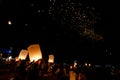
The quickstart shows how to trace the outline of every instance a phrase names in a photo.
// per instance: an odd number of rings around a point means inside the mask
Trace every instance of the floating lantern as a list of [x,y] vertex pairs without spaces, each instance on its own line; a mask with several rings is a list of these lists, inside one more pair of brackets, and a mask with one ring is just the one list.
[[48,63],[49,62],[50,63],[54,63],[54,55],[50,54],[52,55],[49,55]]
[[39,60],[37,59],[42,59],[42,53],[40,47],[40,45],[38,44],[32,44],[34,45],[30,45],[28,48],[29,55],[30,61],[31,62]]
[[28,54],[28,51],[23,49],[20,51],[20,53],[18,57],[19,59],[24,60],[25,60]]

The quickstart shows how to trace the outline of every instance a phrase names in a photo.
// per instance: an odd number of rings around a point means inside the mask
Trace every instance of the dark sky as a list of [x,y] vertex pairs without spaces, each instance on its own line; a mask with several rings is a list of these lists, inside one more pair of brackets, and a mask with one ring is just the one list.
[[[19,50],[23,48],[27,48],[30,44],[34,44],[39,43],[41,46],[43,53],[47,54],[52,53],[56,53],[60,55],[61,57],[63,54],[67,54],[65,55],[66,57],[69,55],[68,59],[72,57],[75,57],[73,55],[75,52],[75,56],[77,55],[81,54],[80,55],[80,56],[76,56],[79,58],[84,58],[92,60],[94,60],[100,56],[99,61],[101,57],[106,58],[110,58],[110,56],[111,52],[114,57],[115,52],[114,47],[116,39],[114,31],[116,30],[114,28],[113,30],[114,16],[114,8],[113,3],[107,0],[106,2],[103,0],[74,0],[76,1],[80,1],[83,5],[88,6],[92,6],[97,10],[95,10],[97,14],[100,18],[98,22],[95,26],[95,32],[103,36],[105,38],[101,41],[97,41],[86,38],[79,35],[77,31],[73,30],[67,25],[62,25],[58,18],[56,21],[56,17],[50,18],[51,16],[46,15],[43,8],[46,10],[49,6],[49,5],[45,3],[50,0],[43,1],[41,2],[38,0],[1,0],[0,3],[0,40],[0,47],[6,48],[7,47],[11,47],[12,45],[13,49],[14,49],[19,52]],[[34,12],[38,9],[41,9],[41,12],[43,12],[45,13],[39,15],[37,12]],[[8,19],[12,21],[12,25],[8,25],[7,23]],[[35,7],[31,8],[31,3],[35,3]],[[85,57],[81,57],[82,54]],[[42,3],[44,4],[39,4]],[[107,53],[106,51],[107,48]],[[62,1],[64,0],[60,0]]]

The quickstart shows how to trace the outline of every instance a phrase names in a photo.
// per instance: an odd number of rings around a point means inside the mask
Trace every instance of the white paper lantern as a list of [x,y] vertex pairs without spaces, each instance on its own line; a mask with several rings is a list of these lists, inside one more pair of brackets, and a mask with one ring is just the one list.
[[54,63],[54,55],[50,54],[52,55],[49,55],[48,63],[49,62],[50,63]]
[[77,60],[75,60],[74,63],[74,67],[78,66],[77,65]]
[[18,58],[22,60],[25,60],[28,54],[28,51],[23,49],[22,49],[19,54]]
[[40,45],[38,44],[33,44],[32,46],[31,44],[28,48],[29,55],[30,61],[30,62],[35,61],[39,60],[37,59],[42,59],[42,53],[40,47]]

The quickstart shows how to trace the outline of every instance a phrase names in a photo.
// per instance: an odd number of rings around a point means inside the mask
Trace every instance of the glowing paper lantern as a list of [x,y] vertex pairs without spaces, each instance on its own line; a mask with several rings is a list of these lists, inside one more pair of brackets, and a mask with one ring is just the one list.
[[54,55],[50,54],[52,55],[49,55],[48,63],[49,62],[50,63],[54,63]]
[[17,57],[15,57],[15,61],[19,61],[19,58]]
[[75,62],[74,65],[75,68],[77,66],[77,62]]
[[28,54],[28,51],[23,49],[22,49],[19,54],[18,58],[22,60],[25,60]]
[[77,65],[77,61],[75,59],[74,63],[74,67],[78,66]]
[[40,45],[38,44],[33,44],[35,45],[30,45],[28,48],[29,55],[30,61],[30,62],[35,61],[39,60],[37,59],[42,59],[42,53],[40,47]]

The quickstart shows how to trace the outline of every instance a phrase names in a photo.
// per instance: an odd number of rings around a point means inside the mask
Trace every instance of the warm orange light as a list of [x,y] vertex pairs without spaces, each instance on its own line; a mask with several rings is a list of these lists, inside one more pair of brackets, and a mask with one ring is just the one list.
[[19,57],[18,58],[22,60],[25,60],[28,54],[28,51],[23,49],[22,49],[19,54]]
[[17,56],[15,59],[16,62],[20,60]]
[[74,67],[78,66],[77,65],[77,62],[74,62]]
[[10,21],[7,22],[9,23],[7,24],[12,25],[12,22]]
[[30,61],[30,62],[35,61],[39,60],[37,59],[42,59],[42,53],[40,47],[40,45],[38,44],[33,44],[35,45],[30,45],[28,48],[29,55]]
[[52,55],[49,55],[48,63],[49,62],[50,63],[54,63],[54,55],[50,54]]

